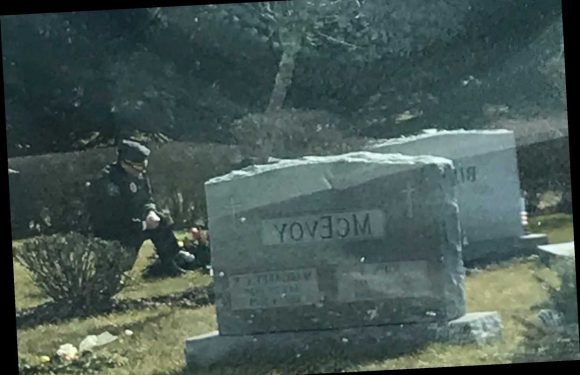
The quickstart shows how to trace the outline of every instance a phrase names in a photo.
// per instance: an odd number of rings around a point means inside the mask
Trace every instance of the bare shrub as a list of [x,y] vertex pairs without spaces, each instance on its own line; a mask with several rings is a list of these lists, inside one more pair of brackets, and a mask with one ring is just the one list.
[[192,225],[197,218],[202,218],[206,216],[204,183],[209,179],[229,172],[233,164],[240,159],[237,147],[225,145],[211,144],[198,144],[179,142],[172,142],[165,145],[152,153],[149,170],[155,200],[159,208],[167,209],[171,214],[175,224],[175,229],[185,228]]
[[111,305],[113,296],[122,289],[124,273],[132,267],[135,256],[132,252],[123,248],[120,243],[107,241],[90,236],[86,236],[73,232],[62,235],[41,236],[26,240],[15,254],[16,259],[26,268],[30,271],[34,281],[38,287],[58,304],[67,304],[84,311],[90,311]]
[[241,149],[242,155],[267,159],[268,157],[291,158],[307,155],[324,155],[339,154],[360,149],[363,143],[362,139],[346,137],[341,129],[345,127],[340,118],[327,112],[321,111],[306,111],[291,109],[263,113],[251,114],[235,121],[232,125],[232,133]]

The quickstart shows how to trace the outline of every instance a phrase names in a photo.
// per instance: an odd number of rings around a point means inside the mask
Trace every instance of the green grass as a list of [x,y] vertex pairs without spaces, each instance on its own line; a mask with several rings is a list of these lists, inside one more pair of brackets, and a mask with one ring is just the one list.
[[180,277],[157,280],[144,280],[142,277],[142,272],[149,263],[151,257],[154,253],[153,245],[150,241],[146,241],[143,246],[135,263],[131,277],[126,288],[119,294],[118,298],[129,298],[133,299],[145,297],[169,294],[181,291],[196,285],[207,285],[211,281],[211,277],[197,272],[187,274]]
[[533,233],[547,233],[550,243],[556,243],[574,241],[573,222],[572,215],[562,214],[554,214],[529,218],[529,230]]
[[[183,351],[185,339],[190,336],[204,333],[216,329],[214,307],[205,307],[197,309],[173,309],[164,306],[154,309],[110,315],[78,321],[77,320],[57,325],[48,325],[18,331],[18,349],[19,355],[24,357],[31,363],[38,362],[38,357],[42,355],[52,355],[61,344],[70,343],[78,347],[81,340],[88,335],[97,334],[106,331],[119,336],[121,339],[101,349],[101,351],[108,354],[115,353],[127,359],[129,365],[112,370],[111,374],[152,374],[159,371],[168,372],[183,368],[184,364]],[[126,329],[131,329],[134,333],[131,337],[123,334]]]
[[17,261],[13,261],[14,273],[14,280],[16,309],[20,310],[32,307],[47,301],[47,298],[43,297],[42,293],[35,285],[29,272]]
[[[194,309],[172,309],[161,307],[148,310],[110,315],[56,325],[49,325],[18,331],[18,352],[31,362],[38,361],[39,356],[52,353],[62,344],[69,342],[76,346],[87,335],[100,333],[106,330],[114,334],[121,334],[126,329],[131,329],[136,333],[104,348],[109,353],[117,353],[128,359],[131,366],[125,366],[110,370],[109,374],[185,374],[183,350],[185,338],[216,330],[214,307]],[[387,360],[347,365],[350,371],[388,369],[508,363],[520,340],[524,329],[513,316],[527,316],[531,306],[546,299],[546,290],[532,276],[539,273],[554,278],[550,271],[531,261],[524,261],[507,267],[480,273],[466,279],[467,306],[469,311],[499,311],[504,325],[504,342],[482,348],[471,346],[455,346],[439,344],[430,345],[415,353]],[[278,374],[290,369],[318,372],[324,369],[336,370],[337,359],[321,359],[316,365],[295,363],[269,368],[226,368],[218,369],[206,374]]]
[[[503,325],[503,341],[484,347],[431,344],[416,352],[394,358],[356,363],[345,362],[338,358],[320,358],[314,363],[303,363],[298,360],[270,366],[260,366],[250,363],[241,367],[221,368],[202,372],[209,375],[259,374],[278,375],[290,373],[310,373],[334,371],[366,371],[390,369],[456,366],[510,363],[523,338],[524,328],[517,318],[529,319],[533,315],[530,308],[548,299],[548,288],[534,276],[539,276],[551,285],[558,286],[558,280],[554,272],[535,260],[527,259],[517,259],[487,268],[466,278],[467,311],[499,311]],[[88,319],[70,321],[56,325],[47,325],[18,330],[18,355],[30,363],[38,363],[40,356],[53,354],[61,344],[70,343],[77,346],[86,335],[100,333],[104,331],[120,335],[120,340],[98,350],[103,355],[116,355],[125,359],[124,364],[113,369],[104,370],[101,374],[124,375],[134,374],[147,375],[185,375],[190,374],[185,370],[184,345],[186,338],[216,330],[215,311],[213,306],[192,309],[161,307],[112,314]],[[208,276],[195,273],[177,278],[154,281],[144,281],[138,274],[146,265],[153,250],[150,243],[145,243],[134,269],[132,282],[121,294],[121,298],[136,298],[170,293],[183,290],[193,285],[207,284],[210,280]],[[33,306],[43,301],[42,295],[34,285],[27,271],[15,262],[15,288],[17,309]],[[569,241],[573,238],[571,216],[554,215],[530,220],[542,233],[548,233],[551,241]],[[134,336],[124,336],[125,328],[134,331]]]

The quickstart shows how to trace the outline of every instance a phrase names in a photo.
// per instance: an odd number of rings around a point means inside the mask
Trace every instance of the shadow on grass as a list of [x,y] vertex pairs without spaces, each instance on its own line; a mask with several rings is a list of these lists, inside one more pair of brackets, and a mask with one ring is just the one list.
[[[157,312],[153,315],[142,318],[140,320],[129,323],[123,324],[123,329],[128,330],[126,329],[136,332],[142,332],[149,325],[153,323],[157,323],[166,318],[170,317],[173,313],[173,311],[168,311],[166,312]],[[108,331],[113,332],[119,329],[117,325],[113,323],[102,326],[98,328],[102,331]]]
[[49,324],[58,324],[75,319],[84,319],[112,313],[120,313],[128,311],[133,311],[165,305],[176,307],[183,307],[194,308],[204,306],[213,303],[214,299],[213,288],[212,284],[205,286],[198,286],[175,294],[143,298],[134,300],[128,299],[114,301],[110,304],[101,306],[91,306],[90,309],[80,308],[72,304],[61,304],[51,301],[32,308],[17,312],[16,317],[16,325],[17,329],[29,328],[40,325]]
[[302,361],[294,361],[287,363],[265,363],[261,364],[255,363],[247,363],[235,366],[229,366],[223,365],[197,369],[191,368],[185,368],[171,372],[157,373],[152,375],[244,375],[248,374],[263,375],[280,375],[336,373],[347,371],[353,371],[357,364],[336,359],[319,359],[306,362]]
[[317,374],[365,371],[362,366],[371,362],[393,359],[403,355],[412,355],[423,348],[428,344],[424,343],[419,345],[407,345],[405,349],[382,351],[378,346],[366,353],[359,351],[355,353],[348,353],[342,350],[336,351],[329,351],[321,348],[321,353],[312,353],[302,356],[289,356],[282,360],[273,360],[269,361],[257,358],[259,354],[236,363],[231,361],[214,365],[208,368],[202,367],[197,368],[187,367],[169,372],[159,372],[152,375],[243,375],[247,374],[266,375]]

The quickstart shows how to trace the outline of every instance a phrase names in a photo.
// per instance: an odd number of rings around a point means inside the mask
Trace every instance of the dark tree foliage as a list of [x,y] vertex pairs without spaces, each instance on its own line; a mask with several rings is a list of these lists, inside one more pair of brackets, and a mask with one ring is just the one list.
[[492,113],[507,116],[530,116],[565,110],[562,78],[561,2],[554,0],[391,0],[296,0],[289,2],[237,3],[213,5],[27,15],[2,17],[3,55],[9,156],[85,149],[112,143],[121,136],[134,135],[166,140],[228,143],[235,141],[230,131],[231,124],[249,114],[292,109],[325,111],[343,117],[347,135],[386,137],[416,132],[426,127],[455,128],[484,126]]
[[113,60],[121,60],[130,50],[139,48],[139,41],[144,41],[144,36],[128,34],[126,30],[150,29],[150,25],[142,25],[143,11],[133,10],[117,12],[98,12],[26,15],[2,18],[3,48],[8,145],[10,154],[55,152],[84,147],[91,139],[109,140],[115,137],[116,126],[111,106],[113,99],[113,78],[106,68]]

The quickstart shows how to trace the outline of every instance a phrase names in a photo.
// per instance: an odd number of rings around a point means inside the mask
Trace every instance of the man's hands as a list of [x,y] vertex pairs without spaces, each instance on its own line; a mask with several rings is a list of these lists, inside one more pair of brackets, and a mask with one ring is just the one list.
[[151,230],[156,229],[159,225],[161,219],[160,218],[154,211],[150,211],[147,216],[145,221],[147,230]]

